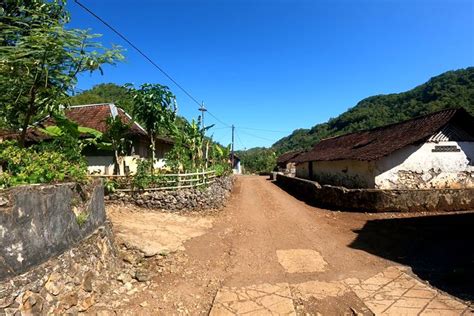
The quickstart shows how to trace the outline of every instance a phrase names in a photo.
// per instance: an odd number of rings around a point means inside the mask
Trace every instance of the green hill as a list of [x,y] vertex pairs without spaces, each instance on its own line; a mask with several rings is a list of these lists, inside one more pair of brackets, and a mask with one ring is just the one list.
[[328,122],[316,125],[310,129],[297,129],[290,135],[281,139],[271,146],[279,154],[292,150],[309,149],[318,141],[324,138],[398,122],[446,108],[463,107],[474,115],[474,66],[469,68],[446,72],[429,80],[429,81],[406,92],[394,94],[372,96],[362,100],[355,106],[335,118],[331,118]]

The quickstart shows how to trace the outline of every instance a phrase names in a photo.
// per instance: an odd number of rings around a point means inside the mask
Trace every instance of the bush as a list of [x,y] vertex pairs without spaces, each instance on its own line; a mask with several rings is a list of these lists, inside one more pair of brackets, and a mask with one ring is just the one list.
[[87,173],[87,163],[82,159],[72,160],[64,154],[50,149],[46,150],[38,147],[20,148],[13,142],[5,142],[0,144],[0,163],[4,172],[0,174],[0,188],[6,188],[18,185],[27,184],[50,183],[69,181],[85,181]]
[[215,170],[216,176],[220,177],[223,176],[228,175],[230,174],[232,170],[229,163],[225,163],[221,164],[217,164],[210,168],[211,170]]
[[152,164],[151,160],[141,160],[141,159],[137,161],[137,169],[136,173],[133,177],[132,184],[134,188],[143,189],[148,188],[152,182],[153,181],[153,177],[151,173],[151,170]]

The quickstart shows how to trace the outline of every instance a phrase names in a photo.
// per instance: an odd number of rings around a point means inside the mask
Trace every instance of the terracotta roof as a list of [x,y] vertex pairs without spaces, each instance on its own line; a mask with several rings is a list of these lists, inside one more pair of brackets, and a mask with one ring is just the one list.
[[[126,113],[123,109],[117,107],[113,104],[107,104],[97,104],[73,106],[65,110],[65,115],[72,121],[81,126],[95,129],[103,133],[107,131],[106,119],[114,115],[118,115],[121,119],[123,123],[128,124],[132,123],[130,130],[130,135],[139,136],[146,136],[147,134],[145,130],[137,123],[132,120],[131,116]],[[36,142],[50,138],[37,129],[33,127],[28,129],[27,136],[27,141],[32,142]],[[47,117],[35,124],[40,127],[55,125],[54,119],[50,117]],[[165,142],[173,143],[172,139],[165,137],[159,137],[159,139]],[[12,138],[13,133],[8,136],[8,138]]]
[[427,140],[434,134],[439,131],[449,123],[455,124],[463,129],[474,138],[474,118],[465,110],[460,108],[439,111],[428,115],[418,117],[410,120],[373,129],[343,135],[322,140],[314,146],[312,150],[302,154],[296,158],[296,162],[317,161],[346,160],[375,160],[388,155],[395,151],[408,145],[422,142]]
[[277,158],[277,164],[280,165],[285,165],[290,162],[294,162],[296,157],[302,153],[304,152],[301,150],[297,150],[299,151],[290,151],[285,153],[281,155]]

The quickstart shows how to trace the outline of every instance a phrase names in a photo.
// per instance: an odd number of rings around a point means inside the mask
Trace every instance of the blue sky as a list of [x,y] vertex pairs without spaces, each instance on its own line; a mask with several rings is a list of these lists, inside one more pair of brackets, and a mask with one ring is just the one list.
[[[457,0],[436,1],[382,0],[364,1],[256,0],[252,1],[236,0],[188,1],[115,0],[79,0],[119,30],[153,59],[224,123],[236,125],[236,149],[270,145],[296,128],[307,128],[336,116],[367,96],[405,91],[445,71],[474,66],[474,2]],[[113,67],[106,65],[104,75],[81,75],[77,89],[86,89],[96,84],[105,82],[142,84],[146,82],[167,84],[177,96],[180,114],[190,119],[198,116],[197,105],[116,35],[70,0],[68,5],[72,15],[71,27],[90,28],[95,33],[103,34],[101,41],[107,46],[113,43],[126,47],[126,61]],[[206,124],[215,123],[214,138],[224,144],[230,143],[231,130],[207,115]],[[244,128],[262,129],[283,132],[269,132]]]

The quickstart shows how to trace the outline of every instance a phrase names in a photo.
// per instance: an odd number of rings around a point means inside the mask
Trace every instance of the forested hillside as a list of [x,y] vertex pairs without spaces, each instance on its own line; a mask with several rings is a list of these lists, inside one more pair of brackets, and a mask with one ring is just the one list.
[[113,83],[104,83],[96,85],[90,89],[81,92],[75,95],[70,98],[71,105],[97,104],[98,103],[114,103],[118,106],[122,108],[127,112],[132,113],[132,98],[125,87],[117,85]]
[[427,82],[406,92],[394,94],[372,96],[362,100],[354,107],[325,123],[316,125],[310,129],[296,129],[292,134],[277,141],[271,148],[280,154],[290,150],[308,149],[315,143],[324,138],[398,122],[446,108],[463,107],[474,115],[474,66],[464,69],[447,72],[432,78]]

